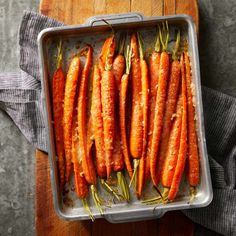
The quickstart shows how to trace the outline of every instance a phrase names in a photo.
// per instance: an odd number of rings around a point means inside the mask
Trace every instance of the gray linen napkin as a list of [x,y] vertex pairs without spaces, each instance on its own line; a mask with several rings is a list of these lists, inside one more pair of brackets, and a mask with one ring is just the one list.
[[[212,230],[225,235],[236,235],[236,152],[236,99],[212,90],[208,88],[202,87],[205,122],[206,136],[214,193],[214,197],[212,203],[207,207],[199,209],[188,210],[182,211],[194,221]],[[28,140],[37,148],[47,152],[46,131],[42,114],[41,91],[40,75],[38,61],[37,38],[39,32],[45,28],[59,26],[63,24],[47,17],[31,12],[25,12],[21,24],[19,33],[20,55],[20,67],[22,70],[21,74],[8,74],[0,75],[0,108],[6,111]]]

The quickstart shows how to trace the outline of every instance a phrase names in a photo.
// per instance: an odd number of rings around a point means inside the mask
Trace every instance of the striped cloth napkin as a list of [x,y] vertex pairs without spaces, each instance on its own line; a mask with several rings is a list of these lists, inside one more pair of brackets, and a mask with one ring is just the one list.
[[[197,209],[182,211],[195,222],[224,235],[236,235],[236,99],[202,86],[206,137],[213,185],[214,197],[212,202],[208,207]],[[0,75],[0,108],[6,111],[30,143],[40,150],[47,151],[46,132],[42,111],[41,92],[41,86],[38,59],[37,38],[40,31],[49,27],[55,27],[64,25],[56,20],[31,12],[25,12],[22,19],[19,33],[20,55],[20,67],[22,71],[19,75],[12,73]]]

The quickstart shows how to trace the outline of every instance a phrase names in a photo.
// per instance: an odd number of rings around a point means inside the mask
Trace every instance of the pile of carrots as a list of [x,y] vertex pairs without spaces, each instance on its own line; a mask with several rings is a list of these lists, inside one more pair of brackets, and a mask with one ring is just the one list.
[[[191,70],[188,52],[180,49],[180,31],[178,31],[172,52],[168,52],[169,32],[168,24],[166,21],[157,31],[157,37],[155,41],[155,48],[150,55],[145,55],[142,36],[138,32],[134,32],[128,37],[122,36],[118,44],[114,32],[105,40],[98,58],[94,62],[92,46],[87,45],[71,59],[67,75],[62,70],[62,46],[61,41],[58,47],[57,68],[53,76],[52,89],[53,112],[56,152],[58,159],[58,164],[60,188],[62,192],[65,184],[70,181],[72,171],[74,172],[76,192],[91,218],[94,219],[87,202],[90,188],[93,199],[101,214],[103,201],[100,197],[96,187],[99,179],[102,186],[118,200],[130,200],[129,188],[124,174],[126,170],[130,180],[130,187],[133,184],[137,198],[141,200],[144,189],[150,178],[154,187],[159,190],[161,202],[172,201],[176,198],[185,168],[187,168],[187,175],[192,198],[196,193],[196,188],[200,180],[198,146],[195,121],[195,108],[193,102]],[[113,187],[114,178],[120,187],[120,191]],[[146,204],[158,201],[146,200]],[[85,57],[85,62],[81,63],[81,57]],[[92,95],[89,96],[90,85],[92,89]]]

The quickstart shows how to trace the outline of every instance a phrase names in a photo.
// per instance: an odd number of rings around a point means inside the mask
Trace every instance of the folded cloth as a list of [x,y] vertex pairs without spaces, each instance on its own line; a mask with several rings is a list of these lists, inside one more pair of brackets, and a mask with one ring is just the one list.
[[[225,235],[236,235],[236,152],[236,99],[218,92],[212,90],[208,88],[202,87],[206,136],[208,151],[209,155],[214,195],[212,203],[207,207],[198,209],[184,210],[183,212],[194,221],[212,230]],[[25,12],[22,20],[19,34],[20,54],[20,67],[23,71],[19,74],[12,73],[0,75],[0,108],[6,111],[28,140],[37,148],[47,152],[46,132],[44,121],[42,114],[41,88],[38,58],[37,37],[40,31],[45,28],[61,26],[63,24],[47,17],[31,12]]]

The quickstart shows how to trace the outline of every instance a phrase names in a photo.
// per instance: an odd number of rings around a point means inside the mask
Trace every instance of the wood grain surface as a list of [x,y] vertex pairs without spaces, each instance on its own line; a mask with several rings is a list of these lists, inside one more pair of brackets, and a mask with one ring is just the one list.
[[[75,235],[80,236],[94,235],[103,236],[110,235],[115,236],[123,235],[127,236],[132,235],[148,236],[157,235],[173,235],[190,236],[194,234],[194,223],[182,214],[180,211],[170,212],[164,215],[161,219],[131,223],[112,224],[102,219],[97,220],[93,223],[89,221],[79,221],[71,222],[60,219],[55,213],[52,198],[52,192],[50,178],[49,162],[46,154],[36,149],[36,191],[35,220],[36,234],[39,236],[71,236]],[[46,15],[68,24],[77,24],[82,23],[90,16],[115,13],[140,12],[147,16],[156,16],[185,13],[192,16],[198,29],[199,21],[197,0],[86,0],[41,0],[39,9],[42,14]]]

